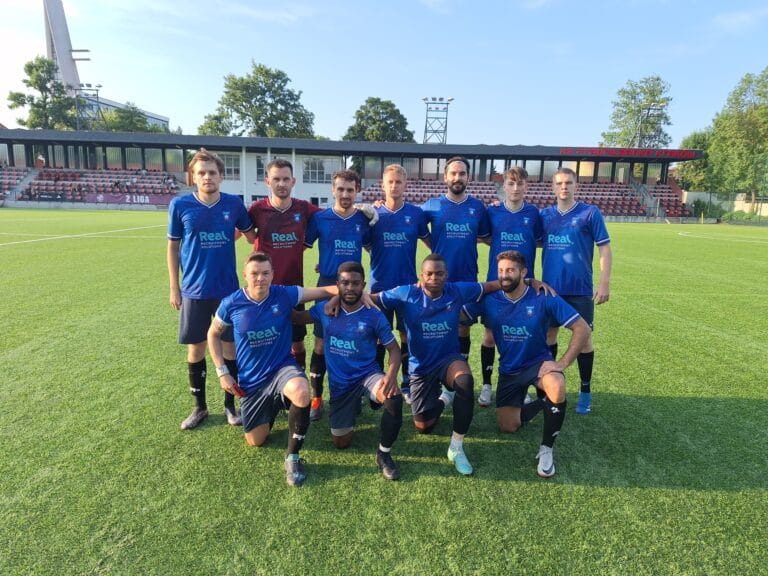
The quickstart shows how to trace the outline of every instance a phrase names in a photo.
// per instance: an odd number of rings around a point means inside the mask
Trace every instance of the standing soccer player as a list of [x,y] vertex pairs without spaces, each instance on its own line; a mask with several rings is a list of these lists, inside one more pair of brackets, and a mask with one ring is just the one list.
[[[310,222],[305,234],[305,246],[310,249],[314,242],[318,240],[319,262],[319,275],[318,286],[330,286],[336,284],[337,269],[343,263],[349,261],[361,262],[363,248],[369,246],[371,233],[368,218],[353,204],[361,186],[361,180],[356,172],[349,170],[335,172],[332,178],[332,192],[335,205],[314,215]],[[314,326],[315,343],[310,365],[310,379],[312,387],[312,396],[310,419],[314,421],[321,419],[323,407],[323,381],[326,370],[323,341],[323,326],[317,321]]]
[[[487,327],[492,330],[500,354],[498,383],[496,400],[498,425],[502,432],[513,432],[544,408],[544,424],[542,440],[537,457],[539,461],[537,471],[540,477],[547,478],[554,475],[553,446],[565,419],[566,397],[564,371],[574,360],[589,337],[590,329],[577,312],[559,297],[539,294],[525,285],[526,267],[525,257],[518,251],[506,251],[497,255],[497,271],[501,289],[486,295],[481,303],[466,306],[464,310],[470,317],[482,314]],[[567,349],[559,361],[555,361],[547,345],[546,337],[549,326],[554,323],[572,329],[572,335]],[[531,384],[544,392],[544,399],[525,404],[527,389]]]
[[[596,206],[574,201],[577,179],[575,172],[568,168],[561,168],[553,175],[553,188],[557,202],[556,206],[545,208],[542,212],[544,234],[543,245],[543,280],[553,287],[559,295],[575,309],[593,330],[595,303],[602,304],[609,300],[612,259],[610,240],[602,215]],[[586,415],[591,411],[591,384],[594,356],[591,331],[589,337],[577,359],[581,382],[579,399],[575,409],[576,413]],[[550,328],[547,338],[553,357],[557,358],[557,338],[559,327],[555,324]],[[596,291],[593,286],[593,257],[596,244],[599,256],[600,276]]]
[[[476,282],[478,273],[478,257],[477,244],[478,240],[488,237],[490,233],[486,210],[484,203],[467,194],[466,190],[469,180],[469,163],[465,158],[456,156],[447,160],[444,170],[444,181],[448,188],[447,192],[439,197],[429,199],[422,207],[430,227],[429,243],[432,253],[441,255],[445,259],[449,272],[448,282]],[[463,325],[459,328],[460,352],[466,360],[469,355],[470,345],[469,326]]]
[[[504,203],[498,206],[491,206],[487,209],[490,228],[490,245],[487,278],[488,281],[497,279],[497,255],[511,249],[522,253],[526,260],[527,278],[533,278],[537,244],[542,241],[542,221],[538,208],[526,202],[528,173],[523,167],[515,166],[504,172],[503,177]],[[482,386],[478,401],[479,405],[485,407],[490,406],[492,399],[492,390],[491,379],[494,365],[495,345],[493,334],[489,327],[485,326],[481,352]]]
[[[218,156],[202,148],[193,156],[188,168],[197,189],[194,193],[172,199],[169,209],[167,261],[170,283],[170,306],[181,311],[179,321],[179,343],[187,345],[187,355],[189,386],[196,403],[194,410],[180,425],[183,430],[195,428],[208,417],[205,386],[207,373],[205,356],[207,331],[220,300],[238,288],[235,245],[236,229],[243,233],[251,243],[254,239],[251,223],[243,203],[237,196],[221,193],[220,188],[224,175],[224,163]],[[224,359],[233,375],[237,376],[232,333],[228,331],[221,336],[225,342]],[[240,425],[240,418],[236,410],[233,394],[225,394],[225,412],[229,425]]]
[[[308,322],[314,320],[322,324],[324,333],[324,348],[329,378],[330,402],[329,418],[333,443],[336,448],[346,448],[351,445],[356,417],[360,407],[360,396],[368,396],[374,408],[384,407],[380,424],[380,439],[375,461],[387,480],[397,480],[400,476],[399,470],[391,455],[391,450],[402,424],[402,398],[397,385],[397,373],[400,366],[400,353],[390,325],[380,310],[363,306],[361,299],[365,285],[363,266],[357,262],[346,262],[339,267],[337,285],[340,303],[338,316],[327,315],[324,310],[325,304],[321,302],[301,314],[303,321]],[[389,354],[389,366],[385,374],[376,363],[376,342],[382,342]]]
[[[273,271],[270,255],[262,252],[253,252],[247,258],[244,270],[246,286],[224,298],[219,306],[207,336],[209,346],[221,387],[228,393],[240,395],[244,435],[249,446],[261,446],[266,441],[278,410],[288,407],[288,443],[285,461],[286,481],[290,486],[300,486],[307,476],[299,453],[309,426],[309,389],[306,377],[291,354],[291,315],[295,306],[310,300],[330,297],[338,293],[335,286],[320,288],[272,285]],[[230,366],[224,359],[222,336],[229,331],[234,333],[239,379],[235,381]]]
[[[270,197],[254,201],[247,211],[255,227],[256,240],[254,250],[265,252],[271,256],[274,268],[274,284],[304,286],[303,268],[304,264],[303,256],[306,229],[312,216],[321,209],[304,200],[292,198],[291,194],[296,182],[291,162],[284,159],[274,159],[267,165],[265,183],[270,192]],[[295,324],[292,329],[292,353],[302,370],[306,368],[306,355],[304,340],[307,333],[306,326],[302,324]],[[298,307],[303,310],[303,304]]]
[[[419,207],[405,201],[405,192],[407,185],[407,173],[401,165],[393,164],[384,168],[382,179],[382,189],[385,195],[385,203],[377,209],[379,220],[373,228],[370,251],[371,259],[371,292],[378,292],[417,282],[416,265],[416,254],[418,239],[427,239],[429,234],[425,214]],[[402,364],[402,391],[406,401],[410,400],[410,391],[408,381],[408,344],[405,326],[399,313],[396,326],[399,332]],[[385,349],[384,344],[380,343],[377,349],[377,363],[383,368]],[[385,314],[392,327],[395,327],[395,314],[393,310],[385,310]]]

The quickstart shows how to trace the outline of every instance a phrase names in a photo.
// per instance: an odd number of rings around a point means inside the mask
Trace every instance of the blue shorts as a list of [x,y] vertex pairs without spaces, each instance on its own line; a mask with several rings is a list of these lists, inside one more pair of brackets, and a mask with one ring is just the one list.
[[[332,396],[329,402],[329,419],[332,435],[334,430],[342,430],[354,427],[360,404],[360,400],[361,396],[367,396],[372,402],[376,402],[376,389],[384,374],[376,371],[360,381],[353,388],[338,396],[334,397]],[[332,382],[329,387],[333,388]]]
[[441,392],[441,386],[445,384],[447,369],[453,362],[458,360],[466,362],[461,354],[456,353],[450,355],[434,370],[427,374],[411,374],[410,379],[411,401],[411,410],[413,415],[421,414],[431,410],[437,406]]
[[[594,300],[588,296],[561,296],[562,299],[578,312],[578,313],[593,330],[594,312]],[[550,327],[558,327],[559,325],[556,320],[550,320]]]
[[[206,342],[208,331],[220,302],[218,299],[206,299],[202,300],[196,299],[182,298],[182,302],[179,319],[179,333],[178,340],[180,344],[195,344]],[[221,339],[227,342],[234,342],[234,335],[232,326],[228,326],[222,334]]]
[[244,432],[249,432],[259,426],[272,422],[279,411],[288,407],[288,402],[281,393],[289,380],[298,377],[306,379],[305,375],[295,363],[291,363],[278,370],[269,383],[247,394],[240,401],[241,414]]
[[496,407],[514,407],[523,408],[525,397],[529,386],[535,386],[539,380],[538,374],[543,361],[513,373],[505,374],[499,374],[496,395]]

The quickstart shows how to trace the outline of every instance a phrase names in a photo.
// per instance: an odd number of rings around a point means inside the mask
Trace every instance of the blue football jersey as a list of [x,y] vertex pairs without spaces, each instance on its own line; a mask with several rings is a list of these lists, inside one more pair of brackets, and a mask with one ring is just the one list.
[[219,201],[210,206],[198,200],[195,194],[176,197],[170,202],[167,239],[180,241],[181,293],[183,297],[193,299],[221,299],[238,289],[239,285],[236,262],[235,237],[235,228],[245,233],[252,228],[252,224],[242,201],[237,196],[221,193]]
[[376,361],[376,350],[377,340],[386,346],[395,340],[389,322],[380,310],[363,306],[352,312],[347,312],[341,307],[338,316],[329,316],[324,313],[325,303],[320,302],[311,308],[310,313],[314,319],[322,324],[324,331],[324,350],[329,379],[330,394],[333,399],[347,392],[363,379],[381,370]]
[[499,354],[499,373],[508,374],[543,361],[553,359],[546,340],[550,319],[554,319],[561,325],[569,327],[580,318],[579,314],[561,298],[536,294],[535,290],[528,287],[518,300],[510,300],[502,290],[487,294],[480,303],[465,306],[464,310],[471,318],[475,318],[481,314],[487,327],[492,330]]
[[370,252],[371,256],[370,291],[377,292],[403,285],[417,283],[416,262],[416,253],[418,240],[429,235],[425,214],[419,207],[409,203],[406,203],[395,212],[383,206],[377,209],[379,220],[373,228]]
[[519,210],[513,212],[503,204],[499,206],[492,206],[487,209],[491,235],[487,281],[498,280],[498,269],[496,257],[499,253],[510,250],[518,251],[525,256],[527,269],[527,277],[534,278],[534,270],[537,244],[542,241],[542,222],[539,210],[531,204],[524,203]]
[[416,286],[402,286],[380,293],[382,307],[398,311],[405,320],[409,347],[409,373],[414,374],[427,374],[438,367],[449,355],[460,353],[458,331],[461,309],[465,304],[480,300],[483,290],[482,285],[474,282],[460,282],[456,283],[446,283],[441,297],[433,299],[426,295],[422,289]]
[[487,237],[490,232],[485,205],[477,199],[468,195],[459,203],[450,200],[446,195],[431,198],[421,206],[430,225],[430,243],[432,252],[439,254],[445,258],[448,269],[448,281],[453,282],[473,282],[477,280],[478,268],[477,239]]
[[286,286],[272,285],[267,297],[260,302],[254,301],[241,289],[223,299],[216,312],[216,317],[225,324],[233,326],[234,332],[239,385],[248,395],[271,381],[277,371],[295,361],[291,353],[292,330],[291,317],[292,310],[299,302],[303,294],[303,288],[296,286]]
[[305,236],[305,246],[310,247],[318,240],[319,262],[319,273],[322,278],[335,281],[339,265],[348,261],[361,262],[363,248],[370,245],[371,232],[368,219],[358,210],[346,217],[339,216],[331,207],[315,214],[309,222]]
[[610,243],[610,239],[601,213],[597,207],[593,205],[577,202],[567,212],[562,213],[554,206],[542,209],[542,220],[544,233],[542,258],[543,280],[555,289],[559,294],[567,296],[593,296],[593,263],[594,247]]

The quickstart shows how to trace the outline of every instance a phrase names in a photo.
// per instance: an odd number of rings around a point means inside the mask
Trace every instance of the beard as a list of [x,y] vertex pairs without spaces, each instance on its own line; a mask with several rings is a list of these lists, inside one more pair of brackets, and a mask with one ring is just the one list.
[[502,291],[506,293],[510,293],[516,290],[520,284],[522,278],[516,278],[518,279],[500,281]]
[[449,185],[449,190],[454,194],[459,195],[463,193],[466,189],[466,184],[462,182],[456,182]]

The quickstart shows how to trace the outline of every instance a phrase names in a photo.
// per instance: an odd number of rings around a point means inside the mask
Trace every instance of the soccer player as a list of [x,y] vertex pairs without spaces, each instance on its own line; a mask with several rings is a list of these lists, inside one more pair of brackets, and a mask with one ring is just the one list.
[[[433,253],[422,262],[420,285],[402,286],[372,295],[372,299],[384,308],[397,311],[405,321],[410,351],[409,370],[413,420],[416,428],[421,433],[431,433],[444,409],[453,403],[453,430],[447,455],[460,474],[467,475],[472,474],[473,468],[463,450],[463,438],[468,431],[473,417],[474,383],[471,370],[459,350],[458,332],[461,309],[464,304],[479,300],[484,292],[497,289],[498,283],[459,282],[447,283],[449,273],[445,260],[441,255]],[[441,394],[441,385],[446,388]]]
[[[503,173],[504,204],[487,208],[490,228],[490,244],[487,280],[497,280],[497,255],[504,251],[515,250],[523,254],[527,264],[527,277],[533,278],[537,244],[542,241],[542,231],[541,216],[538,208],[526,202],[528,172],[520,166],[514,166]],[[485,407],[490,406],[492,399],[492,391],[491,378],[493,370],[495,347],[493,333],[486,325],[481,348],[482,387],[478,400],[479,405]]]
[[[564,371],[574,360],[589,337],[590,329],[577,312],[560,297],[537,294],[525,285],[527,269],[525,257],[518,251],[506,251],[497,255],[497,267],[500,290],[487,294],[481,303],[466,306],[464,310],[470,317],[482,314],[487,327],[492,330],[499,353],[499,376],[496,395],[497,419],[501,432],[513,432],[544,408],[544,424],[542,440],[537,457],[538,461],[537,474],[545,479],[554,475],[553,446],[565,418],[566,398]],[[548,347],[546,338],[549,327],[552,323],[572,329],[572,334],[567,349],[559,361],[555,361]],[[531,384],[545,393],[544,401],[538,399],[525,404],[526,392]]]
[[[224,162],[216,155],[202,148],[192,157],[188,168],[197,189],[194,193],[172,199],[169,209],[167,261],[170,283],[170,306],[181,311],[179,321],[179,343],[187,345],[187,355],[189,386],[196,403],[194,410],[180,425],[183,430],[195,428],[208,417],[205,386],[207,370],[205,357],[207,331],[220,300],[238,288],[235,245],[236,229],[243,233],[251,243],[254,239],[252,225],[242,201],[236,196],[220,192],[220,188],[224,175]],[[237,376],[232,333],[223,333],[225,362],[233,375]],[[233,394],[225,394],[225,412],[229,425],[240,425],[240,417],[235,407]],[[183,275],[180,288],[180,267]]]
[[[362,211],[355,206],[354,201],[361,187],[360,175],[350,169],[335,172],[332,178],[332,192],[334,199],[334,205],[315,214],[307,227],[304,246],[310,248],[317,239],[319,255],[319,275],[318,286],[335,285],[338,266],[347,261],[361,261],[363,247],[369,247],[371,233],[368,219]],[[323,341],[322,323],[316,322],[314,326],[315,343],[310,365],[310,379],[312,387],[311,420],[316,421],[321,418],[323,407],[323,381],[326,370]]]
[[[445,259],[449,272],[448,282],[476,282],[478,273],[478,260],[477,242],[490,234],[486,210],[484,203],[466,193],[469,177],[469,162],[465,158],[457,156],[447,159],[444,170],[444,181],[448,189],[444,195],[430,199],[421,206],[430,226],[429,245],[433,254],[440,254]],[[470,346],[469,326],[463,325],[459,327],[460,349],[461,353],[466,360],[469,354]]]
[[[575,172],[568,168],[561,168],[553,175],[553,188],[557,201],[556,205],[542,210],[543,232],[543,280],[552,286],[584,319],[593,330],[594,321],[594,305],[607,302],[610,294],[610,278],[612,266],[612,254],[609,237],[602,215],[596,206],[574,201],[577,179]],[[594,356],[591,331],[589,337],[577,359],[581,383],[579,398],[575,410],[577,414],[587,415],[591,410],[591,384]],[[557,358],[557,345],[558,325],[552,325],[546,338],[553,357]],[[596,291],[593,286],[593,257],[596,244],[599,256],[600,276]]]
[[[324,310],[325,304],[321,302],[301,314],[303,321],[310,322],[314,320],[322,324],[324,333],[324,349],[329,378],[330,404],[329,416],[333,445],[338,448],[346,448],[350,446],[361,396],[368,396],[374,409],[383,408],[380,426],[380,440],[375,461],[387,480],[397,480],[400,476],[399,468],[390,455],[402,424],[402,407],[403,399],[397,384],[397,375],[400,365],[400,352],[389,323],[381,311],[374,307],[366,308],[361,301],[365,282],[365,274],[361,263],[350,261],[339,265],[337,285],[340,302],[338,316],[327,315]],[[389,353],[388,371],[384,374],[376,362],[376,341],[383,343]]]
[[[377,209],[379,220],[373,228],[370,251],[371,259],[371,292],[379,292],[403,285],[415,284],[418,278],[416,272],[416,254],[418,239],[428,239],[429,232],[424,213],[419,207],[405,201],[405,192],[407,185],[407,173],[401,165],[391,164],[384,168],[382,179],[382,189],[385,195],[385,203]],[[397,328],[399,332],[402,363],[402,392],[406,401],[410,400],[408,378],[408,342],[404,323],[398,313],[397,320]],[[377,349],[377,362],[382,369],[385,349],[381,342]],[[385,310],[385,314],[392,327],[395,327],[394,310]]]
[[[322,210],[305,200],[292,198],[291,194],[296,182],[293,172],[293,165],[287,160],[278,158],[271,161],[266,168],[265,184],[270,191],[270,197],[254,201],[247,211],[255,227],[256,239],[254,250],[265,252],[271,256],[274,268],[274,283],[282,285],[304,285],[303,270],[303,254],[306,228],[312,215]],[[292,329],[292,353],[303,371],[306,364],[306,353],[304,345],[304,339],[307,333],[305,324],[295,324]]]
[[[278,410],[288,406],[288,444],[285,465],[287,483],[292,486],[301,486],[307,476],[299,453],[309,426],[309,387],[305,376],[291,354],[291,314],[295,306],[306,301],[329,297],[338,293],[336,287],[314,288],[273,285],[273,270],[270,256],[262,252],[254,252],[247,257],[244,272],[246,286],[224,298],[219,306],[207,335],[208,344],[221,386],[227,393],[240,395],[243,428],[246,441],[250,446],[260,446],[266,441]],[[228,331],[234,332],[239,377],[236,382],[229,364],[224,360],[222,337]]]

